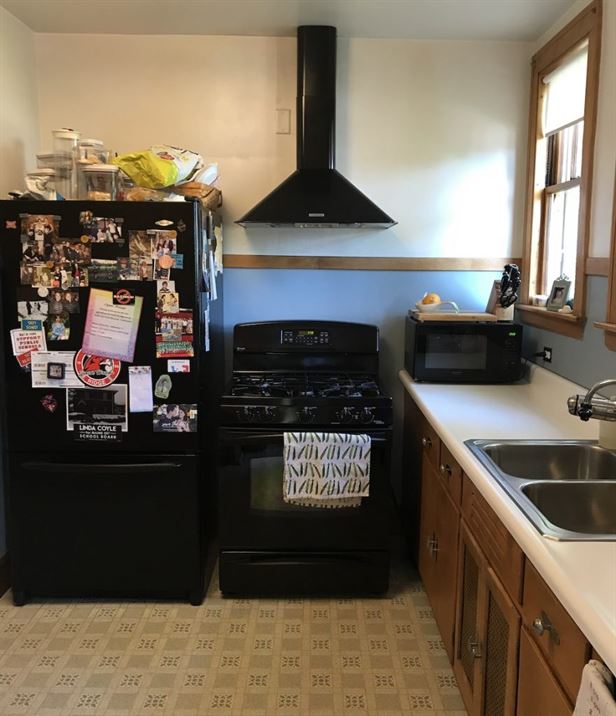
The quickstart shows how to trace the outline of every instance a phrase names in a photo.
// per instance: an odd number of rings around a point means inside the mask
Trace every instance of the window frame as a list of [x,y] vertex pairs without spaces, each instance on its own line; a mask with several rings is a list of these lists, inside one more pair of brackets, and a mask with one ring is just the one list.
[[609,350],[616,351],[616,173],[615,173],[612,217],[611,238],[611,245],[609,259],[608,288],[607,309],[605,322],[595,322],[594,326],[605,331],[605,343]]
[[[520,302],[517,306],[521,319],[525,323],[575,338],[582,338],[586,316],[586,260],[588,255],[594,155],[601,46],[602,0],[594,0],[533,56],[531,66],[531,86],[529,118],[525,223],[524,227],[523,274]],[[574,312],[569,314],[549,312],[544,308],[530,305],[530,296],[542,293],[535,288],[542,284],[545,267],[545,251],[544,242],[547,207],[545,188],[537,189],[537,146],[542,139],[540,114],[546,89],[542,79],[561,65],[568,55],[586,40],[588,41],[588,56],[582,150],[582,166],[580,182],[580,206],[578,224]]]

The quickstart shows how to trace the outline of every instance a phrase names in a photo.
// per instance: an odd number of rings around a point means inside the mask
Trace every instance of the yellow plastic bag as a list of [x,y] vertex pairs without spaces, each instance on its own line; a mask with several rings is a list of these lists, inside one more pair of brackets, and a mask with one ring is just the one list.
[[204,163],[200,155],[190,151],[165,145],[155,145],[148,150],[120,155],[112,161],[138,186],[155,189],[159,189],[185,181]]

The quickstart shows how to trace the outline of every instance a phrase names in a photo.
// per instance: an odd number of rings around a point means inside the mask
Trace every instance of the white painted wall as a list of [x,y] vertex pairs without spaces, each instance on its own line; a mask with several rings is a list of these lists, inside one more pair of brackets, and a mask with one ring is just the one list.
[[[590,256],[603,257],[609,255],[610,247],[616,159],[616,0],[603,0],[603,19],[599,94],[593,174],[593,198],[591,212]],[[557,22],[532,45],[531,56],[544,45],[588,5],[588,0],[578,0]]]
[[25,171],[35,166],[39,132],[38,104],[35,47],[35,35],[29,28],[0,6],[0,198],[5,198],[9,190],[22,188]]
[[87,136],[100,137],[119,152],[144,148],[157,141],[189,147],[220,163],[225,201],[227,251],[235,253],[406,256],[505,256],[521,254],[521,224],[529,74],[528,44],[354,39],[338,40],[337,167],[400,223],[388,232],[245,230],[231,224],[295,168],[295,136],[275,134],[275,107],[295,108],[295,38],[164,36],[44,35],[37,35],[41,140],[47,144],[53,127],[76,126]]

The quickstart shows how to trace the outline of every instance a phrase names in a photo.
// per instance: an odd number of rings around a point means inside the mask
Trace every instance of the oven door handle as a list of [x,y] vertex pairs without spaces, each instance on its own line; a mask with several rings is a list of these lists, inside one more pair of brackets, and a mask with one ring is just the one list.
[[[276,439],[283,439],[285,433],[268,433],[264,434],[233,434],[232,435],[226,434],[221,435],[222,442],[233,443],[253,442],[262,441],[267,442]],[[370,436],[371,440],[371,445],[378,444],[385,444],[390,442],[390,438],[380,437],[374,437]],[[344,431],[335,431],[339,433]],[[355,433],[359,435],[363,433]]]

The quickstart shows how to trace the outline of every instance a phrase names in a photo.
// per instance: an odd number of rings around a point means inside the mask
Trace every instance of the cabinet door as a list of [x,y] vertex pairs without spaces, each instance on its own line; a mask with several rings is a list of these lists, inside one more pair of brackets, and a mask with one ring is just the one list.
[[520,626],[520,617],[513,603],[492,569],[488,567],[486,571],[486,593],[483,642],[485,647],[483,658],[483,694],[481,712],[487,716],[515,716],[518,661],[518,650]]
[[517,708],[517,716],[570,716],[572,712],[571,706],[536,645],[528,634],[525,628],[521,628],[520,645],[519,672]]
[[424,461],[422,466],[421,485],[420,518],[418,561],[418,569],[428,596],[431,602],[436,583],[435,571],[436,567],[435,555],[436,531],[436,497],[437,481],[428,462]]
[[427,460],[422,467],[422,488],[419,569],[449,659],[453,664],[458,548],[459,514],[447,493],[440,478]]
[[485,594],[483,573],[485,569],[485,560],[478,546],[465,525],[461,520],[458,568],[458,583],[457,616],[453,667],[462,697],[470,716],[479,715],[481,706],[481,679],[482,675],[481,660],[483,649],[480,632],[481,621],[480,617],[484,610]]

